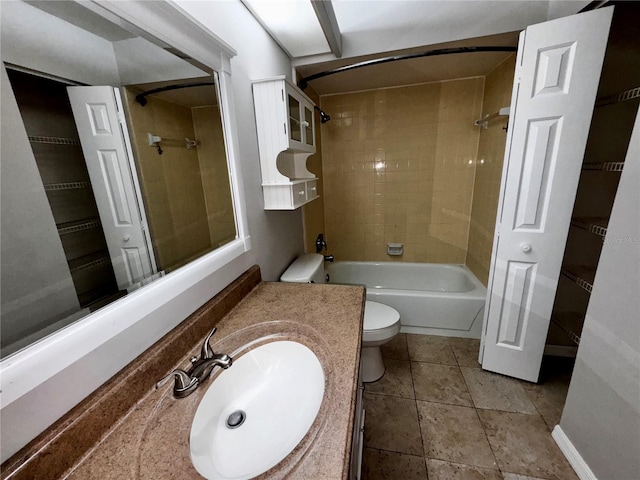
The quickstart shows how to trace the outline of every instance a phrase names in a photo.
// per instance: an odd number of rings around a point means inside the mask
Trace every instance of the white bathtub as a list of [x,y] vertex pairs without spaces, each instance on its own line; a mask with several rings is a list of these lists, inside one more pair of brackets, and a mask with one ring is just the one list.
[[486,289],[464,265],[381,262],[360,262],[342,261],[330,264],[327,270],[329,283],[366,285],[368,300],[376,301],[391,306],[400,312],[401,332],[474,338],[480,338],[486,294]]

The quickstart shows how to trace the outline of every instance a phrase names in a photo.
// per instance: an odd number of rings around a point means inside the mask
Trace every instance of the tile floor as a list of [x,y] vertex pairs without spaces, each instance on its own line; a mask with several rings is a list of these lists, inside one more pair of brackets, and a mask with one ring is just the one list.
[[379,382],[365,384],[364,406],[366,411],[362,479],[367,480],[391,479],[404,480],[577,480],[577,477],[551,437],[551,430],[559,422],[568,387],[572,366],[570,360],[545,358],[540,384],[533,384],[483,371],[477,361],[479,340],[405,334],[400,334],[382,349],[387,371]]

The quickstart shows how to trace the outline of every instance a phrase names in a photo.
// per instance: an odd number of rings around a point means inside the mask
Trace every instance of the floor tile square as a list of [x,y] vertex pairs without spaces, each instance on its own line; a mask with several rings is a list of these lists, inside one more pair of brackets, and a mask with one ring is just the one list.
[[365,448],[363,452],[362,480],[392,480],[396,479],[409,480],[427,480],[427,472],[425,466],[425,459],[421,456],[416,456]]
[[370,393],[382,394],[414,399],[414,392],[410,361],[396,360],[386,358],[384,362],[386,369],[382,378],[375,382],[365,383],[365,392]]
[[416,399],[434,402],[465,406],[473,406],[472,400],[459,367],[455,366],[415,362],[411,362],[411,370]]
[[535,406],[550,430],[560,423],[561,418],[568,390],[568,385],[551,385],[525,384],[523,381],[523,387],[528,397]]
[[447,337],[423,335],[407,334],[406,336],[408,349],[410,360],[414,361],[432,363],[452,365],[457,365],[457,361],[449,343]]
[[497,469],[496,462],[475,409],[467,407],[448,405],[436,403],[417,401],[418,410],[424,447],[425,456],[432,458],[492,469]]
[[578,478],[552,438],[541,416],[488,410],[477,410],[478,414],[485,429],[488,439],[500,468],[504,472],[536,477],[552,480],[574,480]]
[[453,351],[458,364],[460,366],[476,368],[480,368],[481,366],[478,360],[480,344],[480,340],[478,339],[461,338],[449,337],[449,343]]
[[477,467],[468,465],[452,463],[434,459],[426,459],[429,480],[503,480],[501,473],[496,470]]
[[538,477],[534,477],[515,474],[508,473],[504,473],[503,476],[504,480],[548,480],[546,479],[542,479]]
[[554,357],[544,357],[540,377],[540,383],[536,384],[526,382],[522,382],[523,387],[529,399],[531,400],[551,431],[560,422],[569,386],[574,363],[574,359]]
[[383,395],[368,394],[364,393],[365,422],[364,443],[366,447],[415,455],[422,456],[423,452],[418,416],[414,400]]
[[534,405],[529,399],[520,381],[515,379],[476,368],[461,367],[461,371],[476,408],[528,414],[538,414]]
[[406,334],[400,333],[389,342],[386,344],[381,346],[381,352],[384,359],[388,358],[398,360],[409,360],[409,357],[407,345]]

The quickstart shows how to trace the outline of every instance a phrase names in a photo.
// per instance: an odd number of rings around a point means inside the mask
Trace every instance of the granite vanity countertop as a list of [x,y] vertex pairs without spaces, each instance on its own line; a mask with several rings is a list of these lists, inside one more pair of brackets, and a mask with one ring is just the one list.
[[[214,351],[238,356],[245,352],[241,347],[250,343],[259,344],[269,341],[291,339],[305,344],[317,354],[325,373],[325,395],[318,416],[306,436],[289,456],[259,478],[344,479],[348,478],[352,431],[357,387],[364,301],[364,289],[359,287],[261,282],[240,303],[217,323],[218,330],[211,342]],[[196,479],[201,478],[192,465],[189,453],[189,436],[191,423],[199,402],[207,389],[206,383],[186,399],[173,399],[171,381],[160,389],[146,392],[137,403],[83,458],[67,472],[66,479]],[[199,354],[201,339],[175,367],[186,368],[190,357]]]

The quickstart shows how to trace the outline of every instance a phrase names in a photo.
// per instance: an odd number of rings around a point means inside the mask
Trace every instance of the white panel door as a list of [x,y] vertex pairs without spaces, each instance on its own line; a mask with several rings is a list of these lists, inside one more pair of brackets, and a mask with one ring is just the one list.
[[591,119],[613,11],[610,7],[531,26],[521,33],[512,99],[512,117],[508,136],[487,298],[481,363],[484,369],[531,381],[537,381],[544,349]]
[[145,283],[153,274],[155,268],[144,226],[144,219],[138,206],[139,196],[136,189],[137,179],[131,169],[135,167],[130,163],[121,124],[122,116],[117,107],[116,96],[120,93],[111,86],[67,87],[74,116],[106,240],[119,289],[130,291]]

